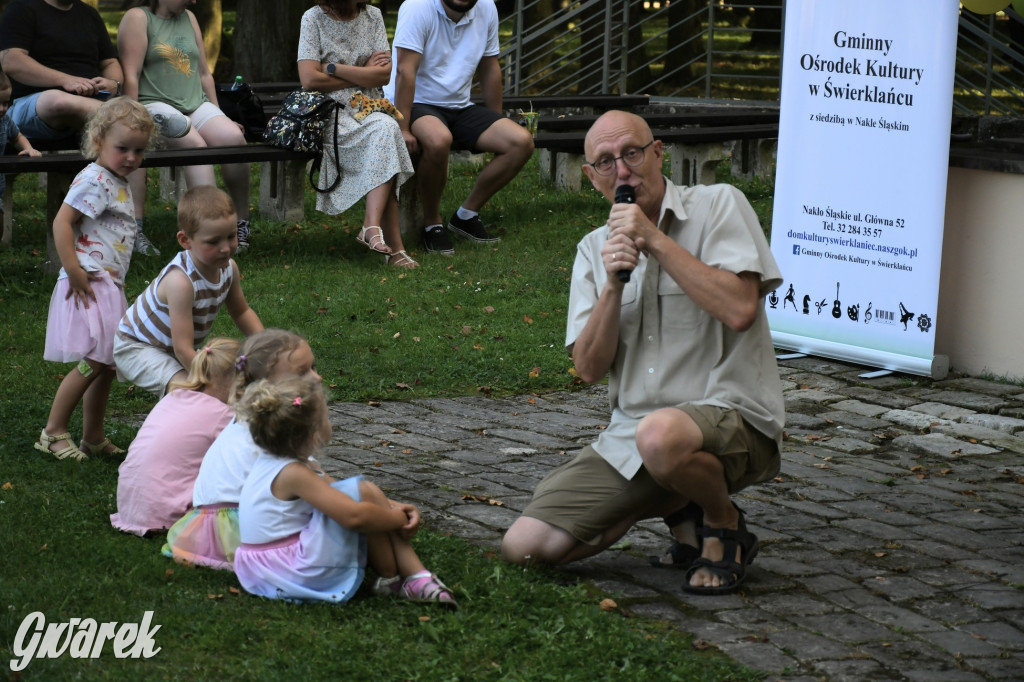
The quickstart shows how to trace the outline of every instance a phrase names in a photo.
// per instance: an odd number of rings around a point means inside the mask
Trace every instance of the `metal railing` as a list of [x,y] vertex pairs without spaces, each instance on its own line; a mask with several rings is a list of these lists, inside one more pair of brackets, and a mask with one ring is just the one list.
[[[515,11],[502,21],[502,57],[506,91],[512,95],[611,94],[648,94],[654,97],[763,100],[778,101],[784,0],[760,0],[760,4],[726,2],[717,0],[515,0]],[[1024,20],[1010,8],[996,15],[978,15],[964,10],[960,16],[955,83],[954,110],[961,113],[1024,115]]]

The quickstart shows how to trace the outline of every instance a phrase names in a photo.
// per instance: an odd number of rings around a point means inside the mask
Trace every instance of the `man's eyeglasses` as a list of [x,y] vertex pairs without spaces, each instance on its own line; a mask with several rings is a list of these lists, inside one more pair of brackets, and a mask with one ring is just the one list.
[[626,166],[631,168],[639,166],[643,163],[645,156],[645,150],[653,144],[654,140],[641,147],[630,147],[625,150],[621,156],[615,157],[607,156],[599,158],[596,162],[587,162],[599,175],[606,176],[613,174],[615,171],[617,161],[621,159]]

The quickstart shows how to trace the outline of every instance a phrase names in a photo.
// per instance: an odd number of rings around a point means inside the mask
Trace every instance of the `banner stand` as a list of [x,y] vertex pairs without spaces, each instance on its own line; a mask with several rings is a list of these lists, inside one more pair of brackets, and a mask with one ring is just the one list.
[[894,3],[890,0],[786,0],[778,155],[770,248],[786,280],[782,289],[768,293],[766,307],[774,344],[780,349],[838,359],[891,371],[901,371],[942,379],[948,374],[948,357],[935,353],[935,330],[943,236],[959,2],[955,0],[933,0],[926,9],[918,3]]

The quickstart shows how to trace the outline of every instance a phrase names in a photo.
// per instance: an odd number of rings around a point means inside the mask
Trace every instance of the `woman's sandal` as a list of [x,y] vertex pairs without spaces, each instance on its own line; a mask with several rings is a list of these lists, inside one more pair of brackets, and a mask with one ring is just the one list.
[[[701,547],[680,542],[676,539],[663,555],[648,556],[649,563],[654,567],[663,568],[687,569],[701,556]],[[702,525],[703,511],[696,503],[691,502],[682,508],[664,517],[663,520],[670,531],[679,525],[692,520],[699,529]]]
[[108,438],[104,438],[100,443],[94,445],[88,443],[83,439],[78,448],[89,456],[118,456],[126,453],[123,449],[113,444]]
[[[756,536],[747,530],[742,511],[737,508],[740,514],[737,530],[722,528],[713,528],[706,525],[702,526],[699,533],[703,538],[712,537],[718,538],[723,543],[723,560],[715,561],[701,557],[695,560],[687,572],[682,588],[684,592],[701,595],[721,595],[733,593],[739,588],[746,576],[746,567],[752,563],[759,550],[759,542]],[[720,578],[723,584],[716,586],[695,586],[690,584],[691,578],[697,571],[703,569]],[[737,548],[741,550],[740,561],[735,560]]]
[[[32,445],[35,449],[53,456],[58,460],[71,459],[81,462],[88,459],[88,455],[75,446],[68,431],[55,436],[50,436],[42,429],[39,440]],[[68,445],[61,449],[54,451],[50,450],[50,445],[62,441],[67,441]]]
[[399,268],[408,269],[412,269],[418,267],[419,263],[411,258],[404,249],[399,251],[385,255],[387,265]]
[[386,243],[380,226],[363,226],[357,236],[357,240],[375,252],[383,254],[391,254],[391,249]]

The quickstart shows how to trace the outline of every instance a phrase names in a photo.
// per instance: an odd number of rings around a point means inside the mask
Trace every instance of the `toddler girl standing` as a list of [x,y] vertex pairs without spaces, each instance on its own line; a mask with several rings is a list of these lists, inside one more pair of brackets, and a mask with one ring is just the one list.
[[[247,424],[236,420],[223,429],[206,452],[193,486],[189,488],[193,507],[170,528],[162,553],[182,563],[196,564],[218,569],[231,570],[235,551],[239,543],[238,530],[238,502],[241,489],[250,468],[261,450],[253,441]],[[281,329],[268,329],[252,335],[243,343],[235,360],[235,377],[229,400],[233,405],[249,384],[261,378],[275,380],[298,376],[306,376],[321,380],[316,372],[314,356],[307,342],[299,335]]]
[[[117,97],[102,104],[87,122],[82,141],[82,154],[95,160],[77,175],[53,222],[54,241],[62,266],[50,303],[44,358],[51,361],[78,363],[62,380],[53,401],[48,421],[34,447],[61,460],[69,458],[79,461],[96,454],[120,454],[124,452],[104,437],[104,416],[115,369],[112,355],[115,330],[127,306],[123,288],[135,237],[134,207],[126,176],[140,167],[144,153],[157,139],[157,128],[146,108],[129,98]],[[75,446],[67,429],[73,412],[79,401],[83,402],[83,428],[81,448]]]
[[204,456],[216,437],[232,420],[235,412],[226,404],[235,372],[234,364],[240,344],[238,340],[227,338],[214,338],[194,356],[187,379],[181,383],[172,383],[172,390],[152,409],[129,448],[127,456],[119,468],[117,492],[117,512],[110,516],[111,524],[117,529],[139,535],[168,528],[192,507],[192,489]]
[[270,598],[293,600],[348,601],[362,582],[367,562],[379,576],[372,591],[455,608],[456,602],[450,590],[423,565],[409,542],[419,528],[420,516],[416,506],[390,501],[378,487],[357,476],[334,482],[309,455],[329,440],[331,432],[324,395],[319,379],[297,378],[275,382],[259,381],[249,386],[235,408],[248,423],[254,441],[262,450],[243,485],[239,505],[241,544],[235,555],[235,571],[243,587],[251,593]]

